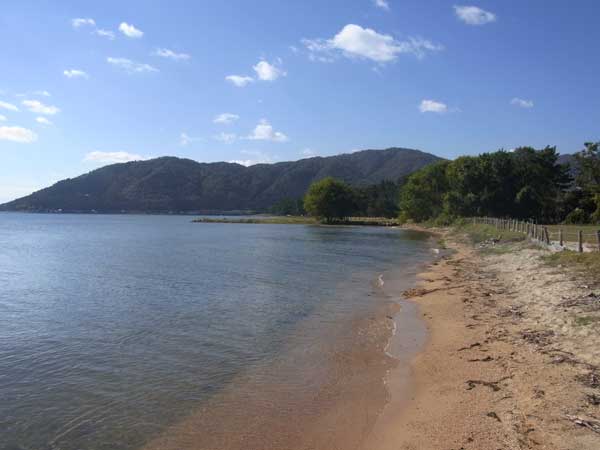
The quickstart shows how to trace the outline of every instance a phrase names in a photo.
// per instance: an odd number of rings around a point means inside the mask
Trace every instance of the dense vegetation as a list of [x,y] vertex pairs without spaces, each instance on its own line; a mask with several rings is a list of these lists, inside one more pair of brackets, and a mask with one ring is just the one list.
[[441,161],[428,166],[410,175],[401,190],[399,203],[401,219],[418,221],[435,220],[441,223],[447,223],[459,217],[482,216],[509,217],[523,219],[532,219],[547,223],[567,222],[574,223],[600,222],[600,155],[598,143],[586,143],[584,149],[571,160],[572,167],[559,163],[556,148],[550,147],[538,150],[528,147],[518,148],[511,152],[502,151],[458,158],[452,161]]
[[31,195],[0,206],[0,210],[41,211],[126,212],[214,212],[233,211],[276,212],[286,214],[302,214],[302,198],[312,182],[331,176],[341,180],[362,192],[360,206],[366,212],[376,214],[376,209],[385,206],[389,201],[393,187],[386,185],[385,192],[369,187],[385,180],[397,180],[439,159],[433,155],[410,149],[392,148],[385,150],[369,150],[327,157],[314,157],[298,161],[256,165],[248,167],[233,163],[200,163],[191,160],[171,157],[109,165],[73,179],[67,179]]

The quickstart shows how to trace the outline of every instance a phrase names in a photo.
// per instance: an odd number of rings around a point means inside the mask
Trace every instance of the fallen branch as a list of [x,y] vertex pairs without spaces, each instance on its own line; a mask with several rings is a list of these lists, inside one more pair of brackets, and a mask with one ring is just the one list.
[[565,418],[580,426],[587,428],[597,433],[600,433],[600,421],[593,419],[587,419],[580,417],[566,414]]

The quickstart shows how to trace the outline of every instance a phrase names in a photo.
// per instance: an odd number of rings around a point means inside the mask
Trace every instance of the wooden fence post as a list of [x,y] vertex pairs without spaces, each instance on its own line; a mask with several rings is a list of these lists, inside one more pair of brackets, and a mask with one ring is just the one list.
[[582,253],[583,251],[583,234],[582,230],[579,230],[578,233],[578,252]]
[[559,230],[559,239],[560,245],[562,248],[564,244],[563,237],[563,232],[562,228],[560,229]]
[[599,252],[600,250],[600,231],[599,229],[596,233],[597,242],[598,250]]
[[547,227],[544,227],[544,231],[545,239],[547,245],[550,245],[550,240],[548,231]]

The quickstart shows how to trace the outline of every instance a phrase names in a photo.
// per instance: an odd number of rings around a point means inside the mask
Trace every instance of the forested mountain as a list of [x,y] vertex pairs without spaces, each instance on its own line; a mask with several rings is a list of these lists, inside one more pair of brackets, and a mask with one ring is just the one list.
[[0,206],[0,210],[25,211],[76,211],[119,212],[123,211],[156,212],[223,211],[264,211],[285,198],[295,199],[302,197],[312,182],[330,176],[340,179],[354,186],[366,186],[386,180],[396,181],[441,158],[416,150],[397,148],[384,150],[368,150],[328,157],[314,157],[292,162],[284,162],[273,164],[259,164],[248,167],[233,163],[200,163],[193,160],[169,157],[109,165],[72,179],[67,179],[27,196]]

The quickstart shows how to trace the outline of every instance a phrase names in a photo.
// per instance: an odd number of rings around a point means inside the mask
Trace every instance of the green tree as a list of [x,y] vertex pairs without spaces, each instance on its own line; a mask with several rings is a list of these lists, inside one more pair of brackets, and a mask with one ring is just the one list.
[[443,199],[444,195],[448,190],[448,183],[446,172],[449,162],[447,161],[434,163],[429,165],[412,174],[402,188],[400,194],[400,204],[401,218],[406,219],[411,219],[419,222],[434,218],[441,214],[443,207]]
[[356,208],[354,192],[346,183],[331,177],[328,177],[311,184],[304,199],[304,208],[309,215],[322,219],[327,223],[331,223],[335,220],[342,220],[352,215]]

